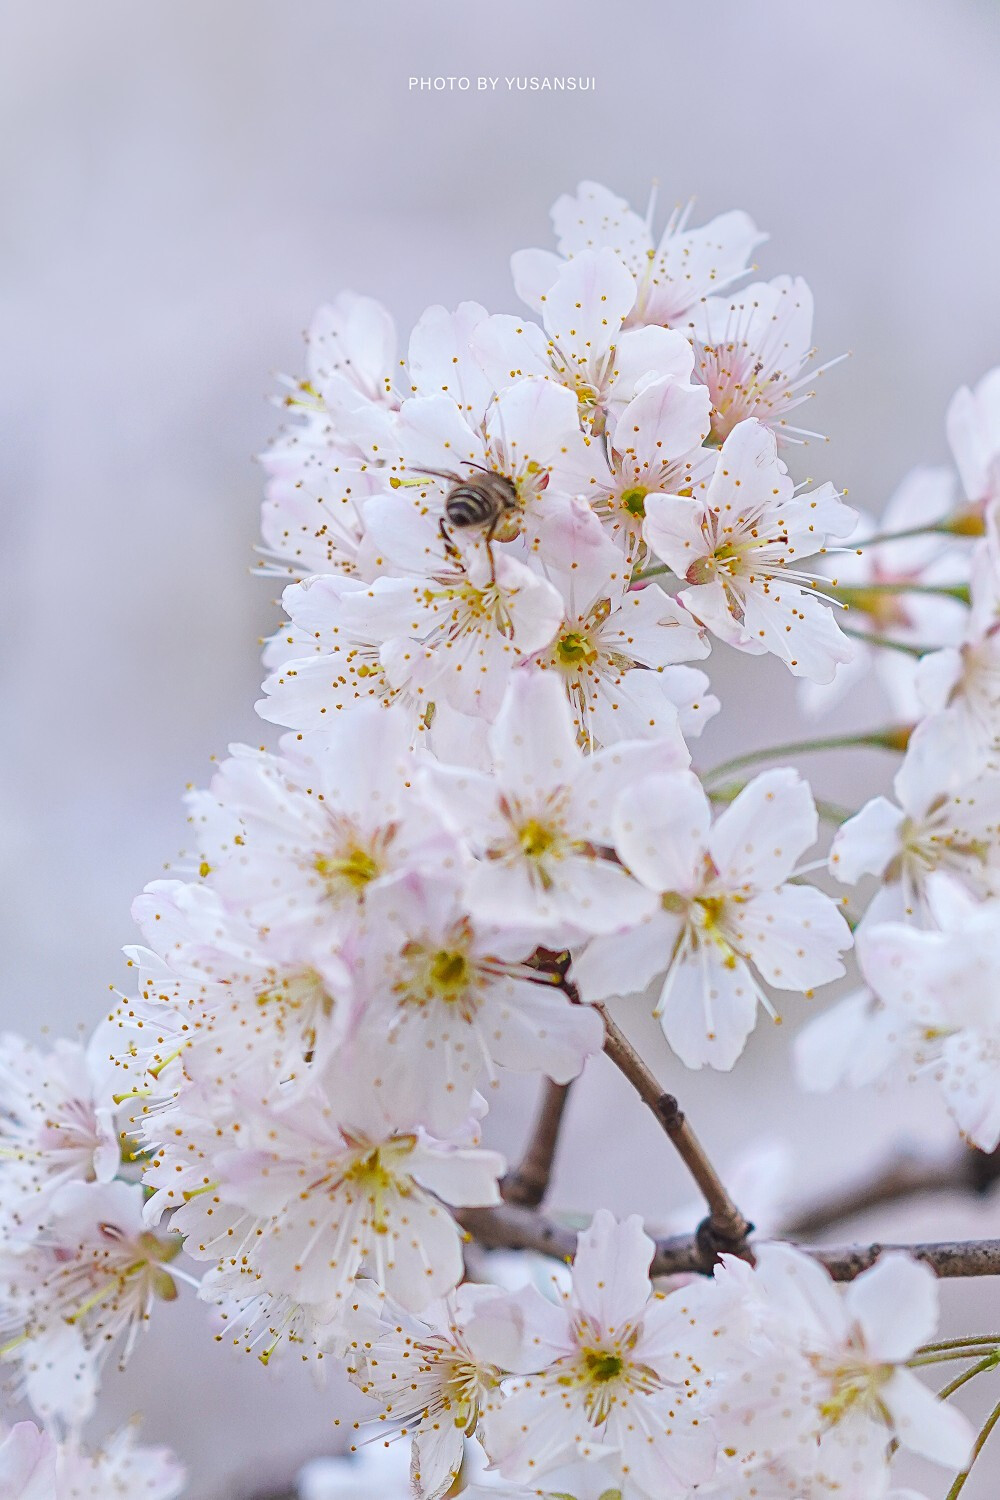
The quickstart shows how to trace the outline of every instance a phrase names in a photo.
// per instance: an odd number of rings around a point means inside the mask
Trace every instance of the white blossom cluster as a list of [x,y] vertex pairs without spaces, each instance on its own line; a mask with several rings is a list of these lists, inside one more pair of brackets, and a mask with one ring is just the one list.
[[[284,576],[287,623],[267,645],[260,716],[285,730],[272,750],[236,746],[190,803],[190,867],[148,886],[133,906],[143,943],[127,950],[137,986],[86,1047],[5,1041],[0,1064],[2,1360],[47,1430],[19,1423],[0,1448],[0,1497],[180,1494],[177,1467],[122,1435],[90,1455],[79,1443],[108,1356],[124,1361],[156,1302],[172,1300],[192,1260],[220,1336],[261,1356],[341,1362],[371,1404],[370,1436],[408,1441],[410,1495],[438,1500],[471,1474],[475,1494],[605,1500],[895,1500],[890,1457],[901,1446],[960,1469],[973,1438],[965,1419],[918,1380],[910,1363],[937,1325],[935,1277],[905,1255],[886,1255],[843,1293],[805,1252],[757,1242],[755,1266],[727,1255],[708,1280],[679,1284],[649,1279],[654,1246],[638,1220],[597,1212],[557,1293],[467,1280],[461,1211],[500,1204],[505,1162],[481,1141],[489,1094],[505,1069],[568,1083],[605,1044],[604,1000],[623,995],[651,1008],[685,1066],[732,1069],[763,1010],[839,979],[854,938],[841,900],[810,882],[821,820],[809,785],[787,766],[720,788],[694,770],[689,746],[720,707],[704,665],[720,647],[780,660],[818,713],[875,658],[906,729],[894,800],[878,796],[840,826],[827,872],[869,904],[856,930],[864,989],[803,1032],[797,1055],[808,1084],[861,1081],[894,1063],[936,1073],[961,1132],[986,1151],[1000,1143],[1000,537],[1000,371],[954,399],[948,426],[960,477],[918,472],[892,501],[887,545],[829,483],[809,489],[788,472],[806,432],[789,420],[810,394],[812,295],[799,278],[758,281],[749,259],[764,237],[737,211],[696,229],[675,215],[662,235],[603,187],[588,182],[554,206],[558,250],[516,254],[514,284],[532,316],[491,315],[476,303],[427,310],[401,353],[390,314],[370,298],[346,294],[318,313],[309,334],[307,378],[288,386],[289,426],[264,456],[266,573]],[[316,1494],[362,1494],[359,1466],[316,1478]]]

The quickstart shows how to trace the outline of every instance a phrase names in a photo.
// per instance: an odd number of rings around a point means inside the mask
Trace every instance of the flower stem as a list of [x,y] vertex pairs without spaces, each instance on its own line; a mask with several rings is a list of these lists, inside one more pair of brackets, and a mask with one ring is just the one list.
[[961,1337],[947,1340],[924,1344],[915,1351],[916,1355],[957,1348],[964,1348],[976,1346],[1000,1347],[1000,1335],[989,1334]]
[[927,645],[915,645],[900,641],[886,635],[870,633],[845,626],[840,626],[842,633],[874,648],[894,650],[918,659],[938,648]]
[[1000,1404],[998,1404],[987,1419],[975,1443],[970,1461],[966,1469],[956,1477],[955,1481],[944,1500],[957,1500],[969,1477],[972,1469],[983,1449],[990,1435],[1000,1418]]
[[900,725],[866,733],[830,736],[760,748],[720,764],[704,774],[702,780],[709,781],[762,761],[803,754],[844,748],[865,747],[901,751],[906,750],[914,725]]
[[938,1392],[938,1399],[947,1399],[966,1384],[979,1375],[996,1367],[998,1360],[997,1352],[987,1356],[952,1380]]
[[[916,1354],[906,1361],[907,1368],[918,1368],[946,1362],[976,1359],[982,1357],[982,1345],[975,1348],[964,1348],[925,1354]],[[997,1362],[996,1350],[984,1359],[984,1364],[993,1364]]]
[[902,581],[896,582],[881,581],[852,584],[838,584],[824,587],[824,593],[840,602],[864,611],[867,596],[894,596],[910,594],[949,597],[968,604],[971,598],[969,586],[965,583],[945,584],[924,584]]
[[934,523],[922,525],[895,532],[882,533],[860,540],[857,544],[857,550],[862,553],[865,548],[926,535],[940,535],[976,537],[986,534],[983,516],[973,508],[968,508]]

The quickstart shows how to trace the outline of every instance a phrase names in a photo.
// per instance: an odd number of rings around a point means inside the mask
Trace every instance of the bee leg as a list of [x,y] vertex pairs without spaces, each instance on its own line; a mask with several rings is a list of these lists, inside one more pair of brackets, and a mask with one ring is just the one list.
[[453,561],[460,556],[460,552],[446,526],[444,518],[439,518],[439,529],[444,545],[446,557]]

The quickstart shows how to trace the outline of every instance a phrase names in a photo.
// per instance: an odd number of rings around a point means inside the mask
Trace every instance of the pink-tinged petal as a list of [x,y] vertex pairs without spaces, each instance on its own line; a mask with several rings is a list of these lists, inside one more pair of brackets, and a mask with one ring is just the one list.
[[727,932],[734,928],[734,945],[750,957],[755,967],[767,983],[783,990],[809,991],[843,975],[845,966],[838,955],[852,945],[852,933],[842,913],[829,896],[811,886],[789,884],[776,891],[763,892],[755,896],[727,920]]
[[766,511],[772,509],[778,501],[785,502],[792,498],[794,486],[778,459],[775,434],[764,424],[754,419],[739,422],[726,439],[720,452],[718,464],[707,492],[706,502],[709,507],[718,507],[722,515],[747,516],[759,510]]
[[556,588],[521,563],[507,556],[497,558],[495,568],[497,584],[506,594],[505,602],[511,625],[511,644],[518,657],[529,657],[550,644],[563,621],[563,602]]
[[649,384],[667,379],[687,383],[691,378],[694,360],[693,351],[688,340],[681,332],[654,326],[627,329],[620,337],[616,345],[614,390],[621,393],[613,405],[616,424],[626,407]]
[[535,375],[552,378],[548,341],[543,330],[529,319],[498,314],[491,316],[477,328],[471,340],[472,350],[493,388],[498,392],[525,376]]
[[666,671],[682,671],[674,667],[663,672],[637,669],[621,673],[616,680],[600,682],[592,705],[589,726],[598,743],[608,749],[621,740],[646,739],[672,745],[676,765],[686,765],[688,757],[677,706],[670,690],[675,682],[665,679]]
[[504,702],[490,735],[495,771],[502,783],[518,791],[533,792],[571,783],[577,773],[582,757],[577,744],[565,695],[553,674],[525,670],[514,675],[508,687]]
[[944,933],[919,931],[901,923],[878,923],[867,927],[858,936],[858,956],[862,974],[880,999],[915,1026],[930,1032],[950,1027],[948,998],[954,987],[963,983],[964,954],[956,953],[953,940]]
[[733,1067],[757,1021],[758,989],[747,966],[731,954],[723,954],[713,942],[690,947],[673,961],[655,1010],[667,1041],[687,1068],[697,1069],[707,1065],[726,1072]]
[[[375,1278],[383,1282],[386,1292],[409,1311],[419,1312],[436,1298],[446,1295],[456,1287],[464,1275],[461,1233],[446,1208],[429,1200],[422,1203],[407,1200],[406,1207],[394,1215],[384,1252],[386,1256],[384,1275]],[[376,1241],[381,1237],[374,1233],[371,1238]]]
[[624,740],[610,744],[584,759],[576,778],[572,800],[575,817],[582,833],[598,844],[611,844],[615,837],[615,801],[621,791],[634,788],[641,778],[682,772],[688,766],[690,757],[676,724],[676,715],[667,713],[660,732],[645,739]]
[[792,1332],[802,1335],[812,1347],[838,1349],[847,1342],[850,1332],[850,1317],[836,1286],[825,1269],[810,1257],[789,1245],[769,1243],[757,1247],[757,1278],[762,1289],[772,1302],[774,1317],[788,1324]]
[[681,927],[681,917],[662,910],[658,910],[629,931],[592,939],[573,959],[572,976],[584,1000],[592,1003],[616,996],[641,993],[656,976],[663,973],[669,964]]
[[925,711],[935,713],[944,710],[961,681],[963,668],[962,654],[958,649],[949,647],[928,654],[921,658],[917,666],[916,681],[916,690]]
[[414,1435],[412,1443],[410,1477],[413,1495],[419,1500],[441,1500],[452,1487],[462,1467],[465,1454],[465,1435],[461,1426],[446,1419],[423,1421]]
[[573,1266],[572,1303],[604,1333],[611,1335],[621,1331],[625,1324],[640,1317],[650,1297],[649,1267],[656,1246],[644,1231],[641,1218],[634,1214],[619,1224],[608,1210],[596,1211],[589,1227],[579,1233],[577,1254]]
[[[577,398],[573,392],[549,379],[527,377],[499,393],[489,410],[486,423],[492,451],[503,458],[504,471],[513,475],[530,473],[537,483],[548,472],[552,486],[565,495],[586,495],[593,489],[596,464],[603,463],[598,452],[589,450],[579,427]],[[546,507],[543,495],[540,508]]]
[[562,264],[560,257],[549,251],[533,248],[515,252],[511,257],[511,269],[515,291],[522,301],[537,314],[542,310],[544,297],[556,279]]
[[843,883],[853,885],[865,874],[882,875],[901,850],[901,830],[904,819],[903,812],[886,798],[880,796],[871,800],[853,817],[847,820],[837,832],[831,846],[829,861],[831,875]]
[[[711,399],[705,386],[693,386],[676,377],[666,376],[648,383],[623,409],[614,428],[613,447],[620,454],[627,454],[639,480],[645,471],[653,479],[668,461],[686,454],[702,444],[710,429]],[[649,487],[659,490],[659,483],[652,483]]]
[[615,342],[622,323],[634,304],[637,289],[632,274],[610,249],[582,252],[573,260],[564,264],[544,297],[543,321],[550,338],[565,355],[589,362],[591,358]]
[[479,1303],[466,1326],[465,1335],[470,1348],[482,1362],[516,1374],[528,1374],[541,1370],[554,1361],[571,1353],[574,1347],[570,1316],[565,1306],[546,1297],[532,1284],[515,1292]]
[[626,656],[650,668],[661,668],[707,656],[711,648],[709,642],[693,617],[676,599],[666,594],[655,583],[626,594],[615,616],[615,630],[611,629],[611,619],[600,637],[606,648],[618,648]]
[[719,817],[709,838],[710,851],[722,879],[729,887],[773,888],[788,878],[802,854],[816,841],[818,830],[818,818],[810,788],[793,768],[780,768],[765,772],[753,779]]
[[643,884],[653,891],[689,895],[700,887],[711,822],[711,807],[698,779],[692,772],[678,771],[672,774],[647,776],[621,792],[616,803],[614,819],[614,843],[621,860]]
[[633,270],[643,267],[653,246],[649,227],[643,218],[631,209],[627,203],[601,184],[586,179],[579,184],[576,193],[562,195],[553,206],[552,217],[560,254],[568,258],[588,249],[609,247]]
[[565,1084],[580,1073],[587,1058],[601,1051],[604,1039],[603,1021],[596,1011],[570,1003],[560,991],[538,984],[512,982],[506,988],[506,993],[490,1004],[483,1023],[489,1028],[491,1056],[499,1066],[522,1072],[542,1072],[557,1082]]
[[894,789],[903,808],[912,818],[922,818],[947,794],[960,797],[966,792],[971,782],[982,776],[987,758],[958,716],[943,713],[924,720],[911,736],[903,762],[894,778]]
[[976,1434],[972,1424],[958,1408],[946,1401],[941,1401],[908,1370],[897,1370],[880,1394],[892,1418],[896,1434],[903,1447],[953,1470],[965,1468],[971,1454]]
[[504,1158],[497,1153],[476,1147],[441,1147],[417,1146],[410,1159],[410,1167],[414,1179],[452,1207],[472,1207],[496,1204],[500,1201],[498,1183],[506,1168]]
[[[465,418],[455,399],[445,393],[414,396],[403,403],[397,418],[397,428],[401,453],[404,457],[408,478],[419,478],[425,475],[434,477],[432,471],[455,473],[462,478],[468,477],[471,465],[483,465],[485,455],[481,435]],[[366,529],[370,530],[372,501],[365,505],[364,518]],[[410,492],[419,496],[419,487]],[[484,399],[483,410],[488,399],[488,394]]]
[[56,1467],[56,1445],[53,1438],[28,1420],[13,1426],[0,1445],[0,1493],[8,1500],[51,1500],[58,1495]]
[[876,1361],[894,1364],[902,1363],[934,1335],[939,1319],[939,1298],[936,1278],[928,1267],[901,1253],[886,1253],[881,1256],[875,1266],[861,1275],[847,1288],[846,1299],[850,1313],[862,1330],[868,1354]]
[[657,494],[647,496],[645,502],[646,516],[643,531],[644,538],[650,549],[682,580],[692,563],[705,554],[707,545],[702,525],[703,507],[697,500],[688,497]]
[[352,386],[358,396],[373,401],[385,401],[389,394],[388,386],[397,373],[397,337],[392,317],[385,307],[374,299],[351,292],[343,292],[332,303],[321,306],[313,318],[307,335],[311,381],[326,398],[329,384],[336,383],[338,392]]
[[755,585],[745,584],[742,590],[744,606],[744,626],[747,637],[784,662],[793,675],[823,684],[833,681],[839,664],[850,661],[854,654],[854,645],[840,630],[834,609],[821,601],[815,594],[778,577],[765,588],[763,581]]
[[24,1382],[26,1395],[35,1412],[46,1421],[54,1420],[71,1428],[80,1428],[93,1415],[97,1402],[98,1387],[97,1358],[94,1351],[86,1347],[78,1328],[60,1320],[56,1326],[34,1333],[31,1338],[30,1357],[24,1361]]
[[[762,641],[751,636],[746,628],[744,603],[737,602],[720,582],[713,581],[681,590],[677,598],[697,621],[723,642],[749,654],[762,654],[768,649]],[[738,597],[743,598],[744,589]]]
[[475,302],[462,302],[453,314],[438,305],[427,309],[413,330],[408,350],[408,366],[411,384],[415,394],[421,396],[444,395],[476,424],[480,422],[492,395],[493,387],[472,352],[472,345],[476,331],[488,317],[486,310]]
[[909,1031],[896,1013],[878,1004],[868,989],[862,989],[829,1008],[804,1027],[795,1038],[794,1051],[796,1074],[801,1087],[813,1092],[825,1092],[841,1086],[861,1089],[881,1077],[901,1056]]

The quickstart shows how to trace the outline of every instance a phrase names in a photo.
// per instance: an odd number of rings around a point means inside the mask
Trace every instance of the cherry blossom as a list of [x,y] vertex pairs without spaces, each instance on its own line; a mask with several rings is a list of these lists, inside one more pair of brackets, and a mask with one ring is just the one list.
[[928,887],[927,902],[934,928],[924,931],[896,921],[868,926],[858,944],[862,973],[902,1033],[901,1041],[922,1072],[929,1072],[938,1080],[949,1108],[963,1133],[984,1151],[993,1151],[1000,1142],[1000,1025],[995,998],[1000,974],[1000,901],[978,901],[947,877],[937,875]]
[[350,1054],[352,1074],[368,1077],[375,1091],[440,1134],[454,1129],[469,1113],[471,1091],[484,1071],[495,1080],[497,1066],[523,1071],[540,1071],[560,1082],[570,1081],[603,1043],[603,1025],[595,1012],[571,1005],[561,991],[527,963],[537,945],[537,928],[519,931],[508,922],[482,921],[467,912],[461,885],[455,880],[414,876],[388,891],[354,956],[358,998],[364,1010]]
[[974,506],[985,507],[1000,496],[1000,368],[994,368],[983,377],[974,390],[964,385],[953,397],[947,412],[947,435],[968,501]]
[[922,657],[916,673],[916,689],[923,709],[928,712],[948,711],[956,716],[963,731],[984,755],[995,762],[1000,748],[1000,538],[995,514],[988,518],[986,537],[976,546],[970,569],[971,607],[963,640]]
[[146,1210],[151,1222],[173,1209],[172,1225],[187,1236],[189,1250],[199,1258],[241,1264],[271,1293],[287,1293],[299,1304],[340,1305],[346,1315],[355,1278],[364,1268],[403,1306],[416,1311],[453,1288],[462,1276],[461,1234],[446,1207],[482,1205],[498,1202],[497,1181],[503,1170],[502,1157],[479,1147],[472,1121],[462,1136],[439,1142],[419,1128],[393,1128],[378,1103],[359,1079],[353,1090],[345,1079],[339,1107],[347,1119],[340,1125],[331,1105],[315,1094],[275,1114],[261,1105],[249,1087],[231,1100],[229,1128],[221,1128],[209,1110],[200,1116],[183,1101],[170,1115],[171,1126],[146,1175],[156,1191]]
[[581,743],[594,749],[620,740],[675,735],[678,725],[685,735],[698,734],[719,707],[704,673],[679,664],[705,657],[710,649],[703,630],[687,610],[653,583],[631,589],[619,552],[590,518],[588,541],[572,546],[573,565],[566,570],[552,569],[550,576],[564,598],[565,615],[553,642],[533,658],[533,664],[551,670],[563,682]]
[[357,707],[350,718],[307,736],[285,736],[280,756],[237,747],[213,777],[212,794],[243,826],[233,853],[208,876],[227,908],[269,935],[273,953],[286,942],[300,965],[310,941],[320,961],[360,917],[369,893],[411,869],[446,867],[456,856],[454,844],[428,809],[409,790],[414,768],[407,717],[370,704]]
[[493,315],[474,334],[474,349],[498,389],[531,375],[541,375],[568,387],[576,396],[584,430],[598,437],[613,428],[626,406],[650,380],[669,377],[689,382],[693,367],[693,352],[686,338],[678,332],[651,326],[625,326],[635,306],[638,288],[634,275],[611,250],[584,250],[559,268],[539,298],[543,327],[508,315]]
[[[627,203],[596,182],[583,181],[574,195],[562,195],[551,211],[561,257],[573,257],[590,250],[609,248],[630,269],[639,287],[630,322],[675,326],[708,294],[721,289],[745,272],[752,251],[765,239],[745,213],[737,211],[722,214],[700,229],[688,229],[689,209],[676,211],[669,219],[658,243],[652,234],[652,201],[645,220],[628,207]],[[543,250],[518,251],[511,262],[519,296],[537,309],[542,293],[548,290],[559,271],[559,257]]]
[[831,681],[839,663],[851,657],[851,646],[838,627],[831,610],[813,592],[814,575],[801,566],[825,549],[831,538],[848,536],[857,519],[830,484],[808,494],[799,493],[778,458],[773,432],[754,418],[739,423],[725,440],[713,478],[692,496],[648,496],[644,535],[649,547],[688,585],[679,595],[680,601],[719,638],[743,651],[774,653],[797,675],[821,682]]
[[61,1039],[46,1053],[14,1034],[0,1038],[0,1145],[5,1163],[0,1178],[0,1212],[7,1232],[18,1236],[45,1228],[54,1194],[69,1181],[109,1181],[118,1173],[120,1155],[109,1067],[102,1058],[102,1038],[98,1035],[88,1048]]
[[95,1402],[99,1368],[117,1346],[120,1363],[125,1364],[157,1300],[172,1301],[178,1293],[172,1264],[182,1247],[179,1235],[149,1233],[143,1218],[144,1193],[139,1183],[67,1181],[52,1198],[45,1236],[18,1241],[9,1236],[0,1255],[0,1320],[8,1335],[3,1344],[3,1359],[18,1364],[22,1389],[39,1415],[77,1423],[88,1418]]
[[594,1002],[620,993],[640,993],[660,975],[664,976],[654,1008],[669,1044],[688,1067],[731,1068],[742,1051],[761,1005],[774,1014],[763,985],[808,993],[845,972],[839,954],[852,943],[849,928],[832,900],[812,886],[790,883],[798,859],[817,837],[817,817],[811,793],[793,770],[777,770],[755,777],[713,824],[710,803],[696,776],[687,772],[644,777],[617,798],[612,839],[621,860],[658,903],[637,925],[591,942],[574,960],[573,973],[584,997]]
[[16,1424],[0,1443],[0,1491],[6,1500],[113,1500],[114,1495],[126,1500],[178,1500],[185,1488],[185,1476],[177,1460],[167,1449],[138,1446],[133,1428],[123,1428],[96,1450],[84,1450],[75,1438],[60,1443],[47,1431],[27,1421]]
[[786,415],[815,394],[805,387],[814,376],[802,373],[815,352],[812,346],[813,298],[804,280],[782,276],[771,282],[755,283],[726,298],[710,297],[694,310],[691,327],[695,357],[695,378],[706,386],[711,396],[713,437],[721,444],[740,421],[753,417],[771,428],[780,443],[800,442],[816,434],[789,425]]
[[651,494],[685,493],[713,472],[716,453],[702,445],[710,430],[710,398],[706,389],[672,377],[649,381],[623,409],[610,436],[612,471],[593,497],[593,508],[630,561],[641,552],[646,498]]
[[710,1478],[716,1463],[716,1441],[704,1409],[705,1381],[681,1299],[653,1293],[647,1272],[654,1248],[636,1215],[619,1224],[603,1209],[580,1235],[569,1295],[562,1305],[551,1304],[532,1288],[483,1309],[478,1320],[478,1345],[520,1376],[502,1402],[491,1404],[484,1421],[484,1445],[502,1475],[524,1485],[577,1458],[606,1459],[639,1495],[655,1500],[686,1496],[692,1486]]
[[500,1384],[502,1370],[479,1353],[475,1317],[477,1308],[496,1300],[494,1287],[464,1285],[446,1299],[427,1308],[420,1318],[404,1315],[394,1320],[386,1310],[380,1327],[362,1342],[351,1377],[365,1394],[378,1402],[383,1409],[378,1419],[393,1435],[413,1439],[410,1472],[411,1493],[419,1500],[440,1500],[450,1489],[463,1465],[466,1437],[476,1433],[482,1414]]
[[442,817],[463,829],[479,858],[469,872],[464,892],[470,912],[478,918],[522,927],[553,946],[578,933],[614,932],[651,910],[654,898],[603,852],[610,839],[610,800],[616,790],[642,773],[685,765],[688,756],[679,732],[646,741],[623,741],[588,756],[580,749],[562,689],[551,672],[520,673],[512,683],[490,736],[493,774],[429,764],[425,772],[427,792],[438,804]]
[[[867,546],[870,536],[907,531],[922,524],[933,527],[954,510],[955,484],[951,470],[921,467],[912,471],[894,491],[879,519],[862,514],[842,553],[828,559],[822,572],[837,574],[837,598],[848,605],[847,619],[855,629],[911,647],[960,647],[967,626],[968,610],[959,599],[937,591],[960,586],[969,568],[967,546],[957,541],[948,544],[934,531]],[[917,684],[923,665],[905,650],[881,649],[855,638],[853,659],[840,665],[831,684],[801,683],[801,701],[809,713],[818,714],[833,710],[875,671],[895,713],[901,721],[919,718],[929,705],[920,706]]]
[[1000,895],[1000,776],[984,768],[977,745],[964,733],[960,721],[946,714],[926,720],[914,733],[894,783],[898,805],[879,795],[839,828],[830,851],[830,871],[840,880],[853,886],[865,874],[881,877],[880,889],[865,922],[905,915],[926,926],[925,890],[928,877],[936,870],[947,870],[979,895]]
[[[934,1332],[939,1314],[935,1275],[904,1254],[888,1253],[840,1294],[824,1269],[790,1245],[759,1246],[754,1270],[729,1255],[717,1271],[715,1289],[694,1296],[695,1311],[708,1320],[716,1303],[717,1329],[728,1329],[729,1369],[720,1370],[709,1403],[724,1451],[732,1454],[735,1475],[763,1477],[761,1494],[815,1497],[839,1494],[881,1500],[892,1486],[886,1453],[890,1439],[953,1470],[963,1465],[972,1447],[973,1431],[966,1418],[924,1386],[905,1363]],[[751,1486],[735,1490],[736,1495],[753,1495]]]

